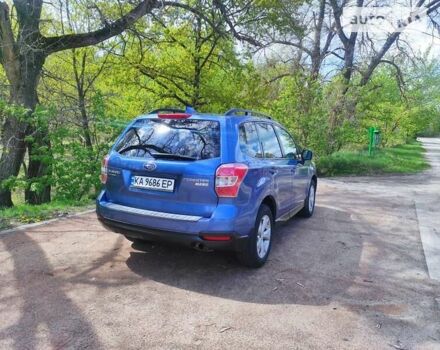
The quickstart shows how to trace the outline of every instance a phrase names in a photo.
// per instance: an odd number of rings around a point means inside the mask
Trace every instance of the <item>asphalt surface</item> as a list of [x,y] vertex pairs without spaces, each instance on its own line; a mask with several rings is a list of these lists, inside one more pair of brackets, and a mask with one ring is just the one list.
[[145,245],[146,252],[135,251],[124,238],[102,229],[92,213],[64,219],[43,225],[0,235],[0,349],[440,349],[440,281],[435,278],[438,228],[440,184],[440,140],[424,140],[433,169],[425,173],[412,176],[399,176],[327,179],[320,179],[315,216],[309,219],[294,218],[278,228],[269,262],[258,271],[241,267],[229,253],[205,253],[174,247]]

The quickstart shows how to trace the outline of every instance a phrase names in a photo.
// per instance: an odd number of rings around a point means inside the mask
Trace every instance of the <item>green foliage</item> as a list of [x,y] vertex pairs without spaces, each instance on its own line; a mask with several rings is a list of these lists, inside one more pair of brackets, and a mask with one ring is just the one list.
[[414,115],[417,111],[417,105],[414,109],[401,95],[395,80],[391,75],[389,71],[382,70],[377,73],[369,84],[361,90],[359,102],[357,108],[360,125],[364,130],[371,126],[377,127],[381,132],[383,144],[388,146],[403,143],[415,135],[416,125]]
[[416,126],[416,134],[422,136],[440,136],[440,130],[440,63],[436,60],[432,60],[424,59],[420,65],[411,69],[408,73],[408,77],[410,88],[409,98],[414,111],[413,116]]
[[82,210],[92,205],[92,201],[88,199],[86,199],[79,201],[52,201],[52,202],[36,206],[25,204],[21,204],[17,205],[12,208],[0,209],[0,230],[15,226],[15,225],[33,223],[53,218],[65,216],[70,213]]
[[287,127],[296,138],[299,143],[308,147],[319,153],[325,153],[328,123],[326,110],[324,104],[324,93],[321,84],[317,81],[313,81],[303,74],[298,72],[294,75],[283,78],[278,86],[279,94],[270,109],[277,120]]
[[[22,192],[28,188],[38,192],[47,184],[53,185],[53,199],[64,201],[81,201],[87,198],[94,198],[101,185],[99,179],[101,161],[114,140],[126,124],[124,120],[118,120],[115,116],[107,115],[107,109],[101,96],[98,92],[91,100],[90,112],[93,117],[90,127],[95,136],[95,144],[92,149],[85,146],[83,138],[79,137],[82,132],[81,128],[63,120],[59,125],[55,108],[49,108],[39,105],[36,110],[29,119],[37,132],[41,128],[50,130],[47,137],[50,141],[50,149],[43,145],[35,149],[34,159],[39,159],[50,166],[51,172],[45,176],[29,179],[26,175],[26,171],[22,171],[18,176],[11,177],[2,182],[1,186],[17,192]],[[33,143],[33,135],[26,137],[26,142]]]
[[[26,122],[29,128],[33,131],[25,137],[26,144],[33,145],[33,152],[32,159],[36,159],[40,160],[45,164],[51,164],[51,153],[47,144],[42,144],[36,145],[35,140],[37,138],[41,138],[41,129],[46,130],[48,127],[49,121],[51,117],[51,111],[40,106],[38,106],[33,112],[20,106],[16,106],[8,103],[0,99],[0,113],[9,115]],[[45,175],[35,179],[27,179],[25,170],[17,176],[13,176],[6,179],[0,183],[0,188],[6,189],[23,191],[29,188],[36,191],[40,191],[45,184],[51,183],[51,178]]]
[[429,165],[424,156],[424,149],[417,141],[412,143],[386,148],[376,150],[370,158],[368,151],[364,150],[355,152],[341,151],[328,156],[320,157],[317,161],[317,167],[320,176],[335,176],[340,175],[344,176],[351,175],[378,175],[388,173],[396,174],[401,173],[415,173],[429,168]]
[[378,127],[381,131],[383,144],[389,146],[404,143],[412,139],[417,135],[422,134],[428,130],[433,134],[440,132],[440,111],[438,102],[439,98],[440,80],[439,70],[427,69],[423,67],[411,70],[408,74],[408,84],[403,86],[389,67],[382,67],[377,70],[369,84],[360,90],[356,112],[360,127],[364,130],[370,126]]
[[8,103],[5,99],[0,99],[0,121],[4,122],[3,121],[6,117],[7,116],[13,117],[19,120],[26,120],[29,114],[29,110],[21,106]]
[[258,39],[267,36],[275,27],[280,35],[285,35],[290,37],[294,34],[300,37],[303,36],[306,29],[299,13],[300,4],[301,5],[306,2],[300,0],[256,0],[247,12],[243,14],[241,19],[238,19],[238,22],[246,22],[249,32]]
[[440,132],[440,113],[438,100],[440,95],[440,69],[430,66],[413,70],[408,74],[410,82],[406,85],[396,79],[394,68],[387,66],[380,67],[366,86],[360,87],[355,79],[348,87],[340,77],[336,76],[329,82],[311,79],[306,73],[297,71],[279,80],[269,94],[272,103],[265,109],[288,127],[300,144],[312,149],[321,157],[342,150],[362,150],[368,145],[368,128],[373,126],[381,130],[382,145],[389,146],[405,143],[413,139],[416,135],[427,134],[433,135]]
[[93,198],[96,194],[100,187],[99,177],[101,160],[108,150],[113,141],[121,131],[123,126],[127,123],[121,120],[118,121],[116,117],[106,115],[106,108],[101,96],[98,94],[92,98],[91,113],[93,120],[91,127],[95,136],[95,146],[91,149],[85,146],[84,141],[77,137],[81,130],[70,125],[61,126],[55,129],[51,135],[53,158],[53,169],[52,180],[56,190],[54,198],[64,200],[81,200],[84,198]]
[[[360,74],[356,71],[348,85],[338,70],[327,77],[311,75],[309,57],[295,49],[279,50],[277,58],[261,59],[225,33],[228,27],[218,9],[209,1],[190,0],[184,3],[194,6],[218,26],[214,29],[191,12],[173,7],[166,7],[136,22],[131,31],[98,46],[58,52],[47,57],[38,93],[40,104],[34,112],[7,103],[5,98],[0,99],[0,122],[10,115],[27,121],[33,132],[26,137],[26,142],[34,146],[32,158],[48,165],[49,172],[28,180],[25,166],[18,176],[7,179],[0,185],[20,193],[29,188],[39,192],[48,184],[52,185],[52,196],[57,201],[81,201],[94,196],[99,189],[100,162],[123,127],[134,117],[160,107],[192,105],[199,111],[221,113],[233,107],[249,108],[268,113],[287,127],[301,146],[312,149],[317,158],[320,171],[325,175],[348,174],[372,174],[384,172],[412,172],[426,168],[419,145],[391,147],[413,140],[416,135],[435,135],[440,133],[440,66],[438,62],[422,59],[422,64],[414,66],[404,60],[398,62],[401,72],[397,75],[395,65],[381,64],[366,86],[360,86]],[[244,5],[248,9],[231,15],[234,22],[243,23],[244,33],[252,33],[252,39],[263,41],[275,33],[286,39],[308,47],[312,28],[305,28],[297,10],[303,1],[259,0],[251,4],[240,0],[236,2],[227,2],[229,11]],[[55,21],[41,21],[42,33],[48,35],[88,30],[95,27],[96,10],[85,3],[71,5],[71,18],[81,26],[74,29]],[[384,148],[370,158],[365,156],[365,148],[368,144],[368,129],[371,125],[380,129]],[[99,8],[112,20],[131,8],[131,4],[100,1]],[[6,80],[2,70],[0,81]],[[0,97],[5,93],[0,86]]]
[[[232,106],[241,104],[248,98],[241,92],[247,90],[249,78],[254,74],[253,65],[241,60],[239,55],[235,50],[233,39],[221,35],[205,24],[200,23],[193,14],[179,17],[174,25],[165,21],[158,21],[149,26],[148,31],[155,40],[137,42],[135,38],[129,38],[134,41],[133,45],[125,47],[124,57],[112,57],[112,75],[103,76],[96,84],[106,96],[112,95],[111,101],[119,113],[131,117],[159,107],[191,105],[200,111],[223,112]],[[168,14],[173,18],[174,13]]]

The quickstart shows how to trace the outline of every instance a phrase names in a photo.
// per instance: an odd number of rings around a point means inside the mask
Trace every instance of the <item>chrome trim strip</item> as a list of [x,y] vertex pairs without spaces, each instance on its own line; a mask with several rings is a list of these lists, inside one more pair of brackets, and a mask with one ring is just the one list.
[[135,208],[121,205],[112,203],[102,203],[103,206],[109,209],[125,212],[132,214],[137,214],[147,216],[176,220],[196,222],[202,218],[201,216],[186,215],[161,212],[148,210]]

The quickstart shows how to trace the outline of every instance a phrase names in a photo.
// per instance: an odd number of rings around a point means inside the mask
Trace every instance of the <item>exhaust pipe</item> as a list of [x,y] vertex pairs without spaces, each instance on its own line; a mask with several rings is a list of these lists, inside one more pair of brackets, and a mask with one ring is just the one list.
[[204,252],[211,252],[214,250],[205,246],[204,243],[200,242],[195,242],[192,247],[193,247],[193,249]]

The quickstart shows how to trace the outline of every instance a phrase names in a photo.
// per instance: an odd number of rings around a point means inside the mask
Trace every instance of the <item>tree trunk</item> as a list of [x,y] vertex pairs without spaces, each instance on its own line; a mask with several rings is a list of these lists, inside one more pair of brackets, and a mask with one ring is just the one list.
[[348,91],[348,84],[350,83],[353,72],[354,54],[356,42],[354,39],[354,41],[350,41],[349,46],[348,44],[345,48],[343,75],[347,88]]
[[[33,141],[28,143],[27,146],[29,158],[29,163],[26,176],[28,181],[28,186],[25,190],[25,200],[27,203],[35,205],[50,202],[51,198],[51,188],[47,178],[52,172],[50,163],[48,163],[47,158],[52,158],[51,147],[50,141],[47,137],[49,131],[46,128],[33,131],[34,136]],[[36,190],[32,188],[32,183],[42,181],[42,185]],[[41,159],[42,155],[40,147],[44,147],[44,160]]]
[[89,151],[91,157],[93,149],[88,117],[86,107],[86,92],[87,88],[84,87],[86,64],[86,52],[82,53],[82,58],[80,63],[78,62],[75,48],[72,51],[72,60],[73,68],[76,84],[77,93],[78,97],[78,107],[80,111],[82,127],[86,146]]
[[319,7],[318,16],[314,30],[314,35],[313,46],[311,54],[311,77],[313,81],[317,80],[322,62],[321,50],[322,30],[325,13],[325,8],[326,4],[325,0],[320,0]]
[[[1,145],[2,153],[0,159],[0,183],[4,180],[18,175],[25,153],[26,144],[25,139],[31,129],[30,119],[38,101],[37,94],[37,88],[39,77],[45,58],[44,51],[35,46],[40,40],[38,29],[42,3],[42,0],[35,0],[32,5],[24,2],[15,2],[16,9],[19,26],[17,37],[15,38],[10,19],[8,5],[4,2],[0,2],[0,25],[1,63],[4,67],[7,78],[10,84],[10,103],[22,106],[27,109],[27,113],[23,116],[8,115],[2,127],[1,138]],[[10,190],[0,187],[0,207],[12,206],[11,194]]]
[[[1,142],[2,153],[0,159],[0,184],[9,177],[18,175],[20,167],[24,157],[25,151],[25,143],[24,141],[26,124],[14,117],[7,117],[2,127]],[[11,196],[11,191],[8,189],[0,187],[0,207],[11,207],[13,204]]]
[[79,110],[80,108],[82,127],[83,131],[85,140],[85,144],[88,150],[93,151],[93,146],[92,141],[89,124],[89,121],[85,104],[85,98],[86,97],[81,94],[79,94]]
[[[28,204],[40,204],[50,201],[50,185],[47,183],[37,190],[33,190],[32,183],[36,181],[43,176],[50,175],[51,171],[47,158],[51,156],[50,149],[50,142],[48,138],[48,127],[39,125],[31,122],[27,129],[27,135],[32,137],[31,141],[27,143],[29,160],[28,171],[26,175],[28,186],[25,190],[25,199]],[[45,57],[41,52],[35,51],[28,52],[22,64],[24,71],[22,75],[24,78],[22,82],[26,96],[23,105],[28,108],[33,113],[38,102],[37,88],[40,75],[44,63]],[[45,161],[41,160],[42,156],[40,148],[44,148],[47,150],[44,154]]]
[[[29,121],[38,101],[37,94],[37,85],[45,57],[38,51],[29,50],[15,58],[14,62],[8,62],[9,65],[14,65],[15,68],[8,74],[8,79],[10,83],[10,102],[27,108],[28,112],[26,118],[18,118],[14,116],[8,116],[2,128],[2,135],[1,140],[2,150],[2,154],[0,158],[0,183],[4,180],[14,176],[17,176],[24,158],[26,146],[25,137],[32,131],[30,125]],[[7,207],[12,206],[11,194],[10,190],[4,188],[0,190],[0,207]],[[38,160],[31,166],[34,168],[41,168],[44,172],[47,167]]]

